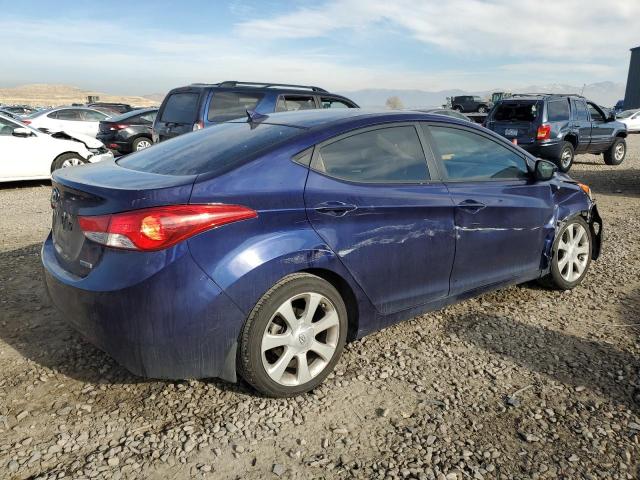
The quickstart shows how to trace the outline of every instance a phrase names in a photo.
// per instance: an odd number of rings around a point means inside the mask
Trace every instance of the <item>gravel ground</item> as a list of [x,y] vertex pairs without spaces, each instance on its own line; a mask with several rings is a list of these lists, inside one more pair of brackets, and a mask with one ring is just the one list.
[[245,384],[231,385],[217,381],[158,382],[135,377],[79,337],[50,305],[42,287],[38,251],[49,225],[49,185],[36,183],[0,186],[0,304],[0,477],[5,478],[317,478],[535,479],[540,478],[630,479],[640,477],[640,219],[640,135],[629,139],[630,154],[620,167],[604,166],[601,157],[581,156],[570,173],[593,186],[605,224],[606,240],[603,256],[593,264],[585,283],[570,293],[551,292],[531,285],[510,288],[405,322],[348,345],[334,375],[312,394],[288,400],[270,400],[258,397]]

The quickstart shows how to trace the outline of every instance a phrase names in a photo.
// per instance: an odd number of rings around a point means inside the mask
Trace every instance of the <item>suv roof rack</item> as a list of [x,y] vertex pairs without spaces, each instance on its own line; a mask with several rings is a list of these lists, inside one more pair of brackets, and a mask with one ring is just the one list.
[[296,89],[305,89],[310,90],[316,92],[323,92],[327,93],[327,90],[316,86],[301,85],[276,83],[254,82],[230,81],[224,81],[217,84],[217,86],[222,87],[244,87],[253,88],[251,87],[265,88],[280,87]]
[[584,98],[586,97],[576,93],[547,93],[535,92],[531,92],[529,93],[514,93],[513,92],[512,97],[516,97],[537,96],[570,96]]

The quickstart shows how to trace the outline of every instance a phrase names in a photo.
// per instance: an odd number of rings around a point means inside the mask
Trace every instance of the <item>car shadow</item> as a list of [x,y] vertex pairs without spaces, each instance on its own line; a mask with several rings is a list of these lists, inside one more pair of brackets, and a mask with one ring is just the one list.
[[640,169],[624,169],[623,166],[615,167],[605,170],[594,170],[584,171],[572,170],[568,173],[573,179],[588,184],[595,194],[604,194],[619,195],[622,197],[640,197]]
[[31,188],[38,187],[51,187],[51,181],[43,179],[41,180],[32,180],[9,182],[0,182],[0,190],[11,190]]
[[[42,270],[39,253],[41,244],[33,244],[26,247],[0,253],[0,297],[1,301],[0,326],[0,339],[13,348],[27,360],[79,381],[96,384],[130,384],[151,383],[159,380],[144,378],[134,375],[120,365],[107,354],[86,341],[67,323],[48,298],[42,277]],[[222,390],[253,394],[250,388],[244,383],[232,384],[216,379],[206,379],[207,382]]]
[[[547,328],[541,325],[527,324],[510,317],[493,314],[468,314],[455,319],[447,324],[446,328],[448,332],[489,352],[510,360],[527,369],[547,376],[567,386],[576,387],[585,387],[602,395],[640,415],[640,357],[610,344],[583,338]],[[640,321],[640,291],[635,291],[631,296],[620,303],[620,324],[629,325],[637,325]],[[623,328],[626,333],[633,335],[636,342],[640,341],[640,327],[618,326],[605,327],[601,328]],[[619,380],[617,376],[619,371],[623,371],[623,378]]]

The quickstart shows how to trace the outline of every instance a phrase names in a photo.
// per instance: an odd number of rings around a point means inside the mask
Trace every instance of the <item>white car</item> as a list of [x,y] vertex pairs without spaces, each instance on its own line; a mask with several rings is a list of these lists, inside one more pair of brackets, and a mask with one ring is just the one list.
[[52,170],[112,159],[114,155],[105,148],[101,142],[87,135],[59,132],[52,134],[44,133],[0,114],[0,182],[50,178]]
[[40,111],[23,118],[24,123],[36,129],[43,129],[49,132],[53,132],[64,131],[68,133],[78,133],[95,137],[99,130],[99,122],[109,117],[106,113],[91,108],[83,107],[58,107],[56,108]]
[[625,124],[628,132],[640,132],[640,109],[633,110],[627,110],[620,113],[616,115],[616,119],[621,122]]

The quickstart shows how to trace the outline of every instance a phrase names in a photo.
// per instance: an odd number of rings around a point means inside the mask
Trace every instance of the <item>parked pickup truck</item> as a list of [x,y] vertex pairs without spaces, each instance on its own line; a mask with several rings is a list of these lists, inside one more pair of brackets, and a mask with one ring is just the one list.
[[562,172],[567,172],[571,168],[575,154],[591,153],[604,155],[604,160],[607,165],[619,165],[625,159],[627,129],[625,124],[616,120],[612,112],[605,112],[601,107],[579,95],[567,94],[518,94],[498,102],[485,121],[486,127],[507,138],[534,155],[554,161]]

